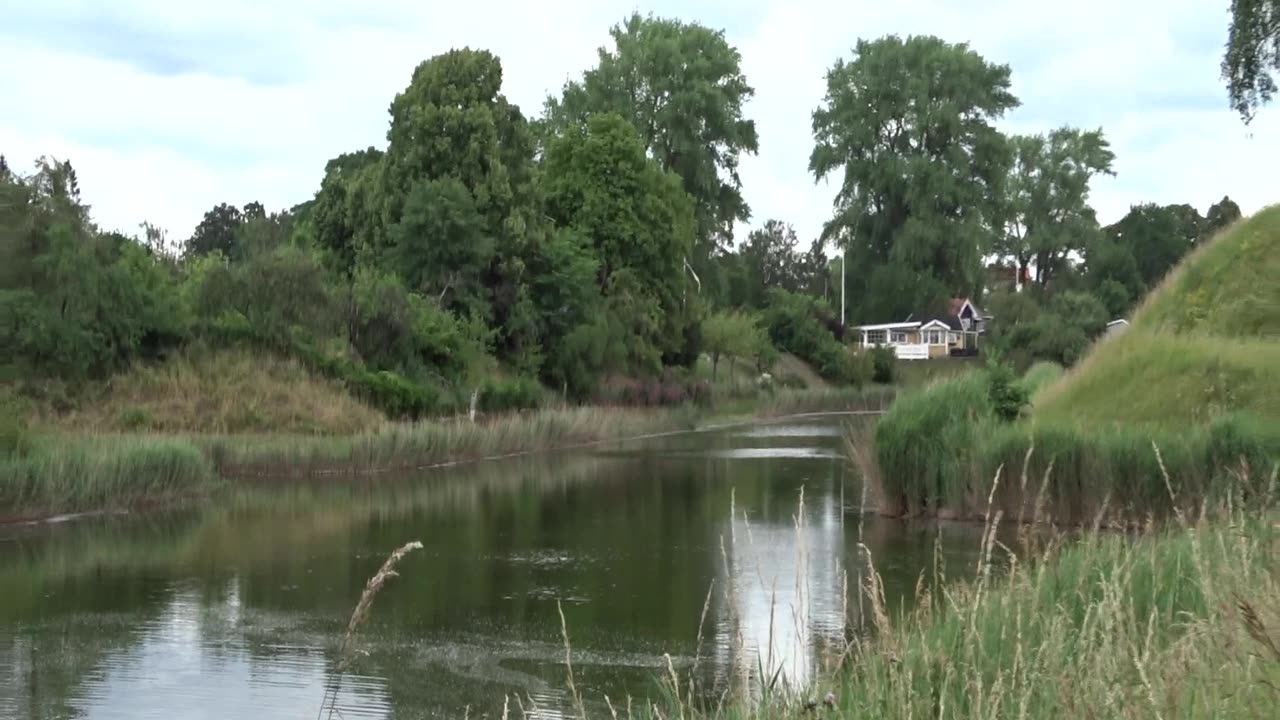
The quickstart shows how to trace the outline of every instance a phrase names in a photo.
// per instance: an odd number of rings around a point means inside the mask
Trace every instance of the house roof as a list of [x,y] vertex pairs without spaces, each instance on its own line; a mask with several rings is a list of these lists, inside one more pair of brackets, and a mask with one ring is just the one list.
[[952,330],[961,331],[963,329],[958,317],[954,315],[946,316],[937,315],[929,318],[924,324],[925,326],[936,325],[940,325]]
[[919,322],[899,322],[895,323],[889,323],[855,326],[855,329],[864,331],[869,330],[913,329],[918,327],[922,324]]
[[964,306],[967,302],[972,308],[976,317],[984,316],[979,308],[967,298],[951,298],[949,304],[949,314],[958,317],[963,309]]

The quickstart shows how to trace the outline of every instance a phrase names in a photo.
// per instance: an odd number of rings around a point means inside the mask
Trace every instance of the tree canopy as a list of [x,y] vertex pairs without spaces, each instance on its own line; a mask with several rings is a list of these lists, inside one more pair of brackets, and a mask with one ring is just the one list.
[[1226,81],[1230,104],[1246,124],[1250,123],[1261,108],[1272,100],[1277,89],[1274,75],[1280,72],[1280,0],[1231,0],[1231,22],[1221,67],[1222,78]]
[[646,152],[664,168],[680,176],[686,191],[694,198],[700,254],[704,257],[733,239],[733,223],[750,219],[750,209],[743,197],[738,168],[741,156],[758,152],[758,137],[754,122],[744,116],[744,105],[755,93],[740,70],[740,53],[725,40],[724,32],[674,19],[636,14],[610,29],[614,49],[599,48],[599,62],[579,80],[566,83],[561,98],[549,97],[545,106],[546,124],[554,133],[585,124],[593,113],[617,113],[636,128]]
[[1010,90],[1010,67],[989,62],[965,43],[953,44],[932,36],[890,36],[871,41],[858,40],[852,61],[838,60],[827,73],[827,92],[822,104],[813,114],[815,145],[808,165],[816,180],[843,170],[843,180],[835,199],[835,215],[825,226],[823,235],[848,250],[850,263],[859,269],[854,305],[865,315],[883,318],[902,316],[947,294],[975,294],[980,286],[981,257],[992,246],[992,221],[1009,163],[1007,142],[991,123],[1019,103]]

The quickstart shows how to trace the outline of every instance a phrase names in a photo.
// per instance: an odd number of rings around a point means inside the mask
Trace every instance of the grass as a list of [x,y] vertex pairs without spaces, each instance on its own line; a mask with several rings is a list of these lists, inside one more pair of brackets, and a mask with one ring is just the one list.
[[[859,463],[885,513],[974,516],[983,513],[998,469],[1005,481],[996,498],[1006,512],[1021,518],[1039,501],[1060,522],[1083,523],[1102,512],[1108,523],[1129,524],[1148,517],[1167,518],[1186,505],[1235,491],[1256,499],[1258,487],[1241,484],[1240,477],[1266,478],[1280,460],[1280,337],[1272,331],[1280,322],[1280,242],[1279,205],[1236,224],[1192,253],[1146,298],[1126,333],[1099,339],[1088,354],[1068,372],[1044,364],[1030,368],[1021,384],[1033,394],[1029,416],[1010,424],[998,420],[980,374],[937,383],[906,394],[856,446]],[[1026,473],[1046,479],[1043,488],[1026,486]],[[1165,477],[1177,501],[1161,486]]]
[[1112,422],[1178,427],[1207,422],[1225,413],[1246,413],[1267,418],[1280,417],[1280,342],[1200,336],[1181,336],[1154,333],[1135,327],[1122,335],[1102,342],[1056,383],[1048,384],[1034,398],[1034,418],[1049,420],[1066,420],[1085,423]]
[[88,391],[69,411],[56,412],[46,404],[37,415],[36,425],[69,432],[84,432],[247,433],[279,432],[315,435],[349,434],[374,429],[386,423],[383,415],[355,398],[338,383],[318,377],[295,361],[271,354],[239,349],[218,350],[190,348],[174,358],[155,365],[139,365]]
[[[1231,492],[1253,501],[1280,461],[1280,424],[1245,413],[1220,414],[1205,423],[1149,426],[1100,420],[1090,423],[1043,417],[1039,407],[1031,419],[1005,423],[995,416],[984,374],[978,373],[910,392],[897,401],[872,429],[865,429],[852,439],[852,451],[880,512],[893,516],[981,517],[992,498],[1007,515],[1024,520],[1039,508],[1060,522],[1070,524],[1092,523],[1100,514],[1108,525],[1131,525],[1151,518],[1166,519],[1200,501],[1220,498]],[[1027,478],[1043,478],[1039,484]]]
[[0,458],[0,521],[92,510],[114,510],[168,502],[200,495],[216,485],[216,476],[209,458],[188,441],[164,438],[98,436],[63,442],[50,438],[37,438],[25,453]]
[[1280,205],[1272,205],[1238,222],[1198,248],[1172,271],[1148,297],[1135,315],[1132,325],[1138,329],[1176,334],[1206,334],[1226,337],[1280,339],[1280,263]]
[[1040,361],[1031,365],[1023,375],[1022,384],[1032,396],[1039,390],[1057,381],[1065,372],[1064,368],[1055,362],[1047,361]]
[[1061,380],[1044,387],[1035,399],[1035,417],[1089,423],[1108,421],[1174,426],[1207,422],[1225,412],[1244,412],[1276,421],[1280,415],[1280,321],[1280,206],[1273,206],[1236,223],[1191,253],[1144,299],[1127,331],[1117,337],[1104,337]]
[[773,693],[753,700],[741,695],[720,708],[674,693],[668,680],[665,700],[639,717],[752,719],[803,716],[808,703],[827,717],[852,718],[1023,718],[1056,717],[1127,718],[1271,718],[1280,704],[1280,527],[1273,517],[1237,509],[1211,519],[1202,517],[1138,539],[1094,530],[1069,543],[1051,535],[1033,556],[1020,557],[994,540],[999,514],[992,516],[975,580],[949,585],[944,578],[918,586],[915,610],[891,619],[884,609],[874,568],[861,591],[872,631],[855,636],[841,655],[839,665],[802,693]]

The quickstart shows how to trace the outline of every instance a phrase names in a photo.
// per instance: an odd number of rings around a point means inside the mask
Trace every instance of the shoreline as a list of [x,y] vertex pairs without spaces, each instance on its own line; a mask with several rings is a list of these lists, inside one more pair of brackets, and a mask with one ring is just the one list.
[[[62,455],[107,456],[118,450],[145,454],[163,445],[196,455],[203,466],[190,472],[190,477],[175,478],[162,458],[149,478],[145,472],[124,471],[127,484],[161,486],[167,482],[177,487],[156,491],[150,488],[132,498],[117,483],[92,500],[51,502],[43,509],[39,501],[0,510],[0,527],[57,522],[104,514],[144,512],[153,507],[188,504],[215,495],[221,486],[243,482],[371,477],[396,473],[424,471],[701,432],[709,432],[747,425],[826,416],[874,417],[883,413],[896,397],[896,388],[872,387],[863,389],[783,396],[775,408],[766,402],[748,412],[710,413],[704,418],[690,418],[688,409],[639,410],[593,406],[542,410],[531,414],[500,416],[485,424],[431,422],[393,425],[376,432],[344,436],[253,436],[246,438],[193,435],[55,435],[47,437],[42,457],[28,458],[29,468],[21,467],[22,460],[9,460],[0,465],[0,481],[7,470],[15,483],[25,479],[27,487],[40,485],[36,473],[48,473],[45,484],[71,484],[93,467],[70,467]],[[806,403],[819,409],[804,409]]]

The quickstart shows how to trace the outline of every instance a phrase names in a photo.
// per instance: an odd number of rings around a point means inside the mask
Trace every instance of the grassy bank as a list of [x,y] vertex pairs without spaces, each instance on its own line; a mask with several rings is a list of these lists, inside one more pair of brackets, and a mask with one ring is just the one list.
[[753,401],[745,400],[709,410],[693,408],[639,409],[595,407],[564,407],[494,416],[474,424],[464,419],[410,423],[382,423],[372,430],[348,435],[266,434],[261,435],[74,433],[23,430],[22,446],[0,461],[0,520],[35,518],[76,511],[129,508],[205,494],[223,478],[347,475],[410,469],[574,446],[712,426],[722,423],[811,412],[883,409],[893,398],[893,388],[780,391]]
[[853,439],[853,450],[879,511],[889,515],[929,515],[982,517],[991,498],[1010,517],[1026,519],[1039,509],[1061,523],[1086,524],[1101,515],[1108,524],[1142,523],[1149,518],[1164,519],[1206,500],[1218,500],[1230,493],[1249,501],[1258,497],[1280,463],[1280,426],[1247,414],[1221,415],[1209,422],[1181,427],[1107,423],[1079,423],[1053,418],[1004,422],[997,416],[985,374],[974,374],[902,396],[874,428]]
[[382,414],[353,397],[340,383],[320,377],[293,360],[269,353],[255,352],[243,348],[218,350],[191,348],[160,364],[140,364],[99,384],[86,387],[72,400],[53,390],[43,402],[33,403],[33,426],[76,433],[150,432],[171,433],[283,432],[302,434],[349,434],[373,429],[387,422]]
[[1094,531],[1067,544],[1050,539],[1033,557],[1018,557],[989,538],[974,582],[947,584],[944,577],[918,588],[914,611],[894,618],[884,611],[874,571],[862,591],[865,620],[872,630],[853,637],[835,666],[801,694],[767,693],[728,699],[722,707],[688,698],[688,683],[665,676],[666,702],[646,708],[639,717],[732,718],[801,717],[809,701],[822,716],[849,718],[1029,718],[1052,717],[1139,718],[1273,717],[1280,702],[1280,529],[1275,516],[1240,512],[1174,527],[1139,539]]
[[893,397],[892,389],[872,387],[863,389],[780,392],[763,400],[729,403],[708,411],[689,407],[666,409],[642,409],[583,407],[557,408],[500,416],[475,424],[464,420],[391,424],[371,432],[348,437],[320,438],[301,436],[254,436],[199,438],[223,474],[234,476],[296,476],[363,473],[398,470],[639,437],[657,433],[692,430],[729,422],[812,412],[878,410],[887,406]]

